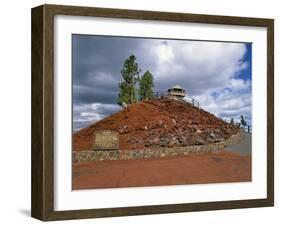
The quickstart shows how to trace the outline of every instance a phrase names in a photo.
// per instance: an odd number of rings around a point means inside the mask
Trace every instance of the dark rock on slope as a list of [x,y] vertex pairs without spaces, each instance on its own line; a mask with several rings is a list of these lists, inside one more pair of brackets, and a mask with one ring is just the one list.
[[163,147],[169,147],[195,145],[201,145],[218,142],[228,138],[239,131],[239,128],[226,122],[203,110],[181,101],[165,98],[163,99],[155,99],[136,103],[121,111],[111,115],[92,125],[79,131],[73,135],[73,139],[74,151],[87,150],[92,149],[93,133],[96,131],[109,129],[119,132],[120,145],[120,149],[133,149],[149,147],[150,148],[162,146]]

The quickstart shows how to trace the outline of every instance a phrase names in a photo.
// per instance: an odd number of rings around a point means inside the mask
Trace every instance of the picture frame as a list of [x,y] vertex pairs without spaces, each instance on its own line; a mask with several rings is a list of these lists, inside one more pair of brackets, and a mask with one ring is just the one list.
[[[199,211],[259,207],[274,206],[274,19],[269,19],[238,17],[162,12],[116,9],[55,5],[42,5],[32,9],[32,123],[32,164],[31,171],[32,175],[31,204],[31,213],[32,217],[45,221],[92,218],[154,214]],[[54,89],[55,85],[54,72],[54,39],[55,35],[54,22],[54,17],[60,15],[79,17],[89,17],[134,20],[161,22],[173,22],[203,24],[249,27],[260,27],[266,29],[267,37],[266,43],[267,53],[266,60],[267,72],[266,76],[267,86],[267,108],[267,112],[266,159],[266,198],[234,200],[202,202],[167,204],[98,208],[87,209],[55,210],[54,205],[56,197],[54,193],[55,182],[54,143],[54,112],[56,111],[54,103]]]

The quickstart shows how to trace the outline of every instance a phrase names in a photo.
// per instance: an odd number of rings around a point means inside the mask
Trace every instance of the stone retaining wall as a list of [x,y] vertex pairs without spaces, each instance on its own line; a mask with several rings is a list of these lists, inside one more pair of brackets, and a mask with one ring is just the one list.
[[154,149],[145,148],[147,149],[125,150],[103,150],[99,151],[95,150],[75,151],[73,153],[73,163],[92,161],[115,160],[120,160],[139,159],[143,158],[146,159],[158,157],[165,157],[183,155],[200,155],[209,153],[213,153],[224,149],[225,147],[233,145],[241,141],[244,137],[244,132],[240,132],[232,136],[228,139],[217,143],[215,143],[204,145],[200,145],[180,147],[173,147],[169,148],[165,147],[153,148]]

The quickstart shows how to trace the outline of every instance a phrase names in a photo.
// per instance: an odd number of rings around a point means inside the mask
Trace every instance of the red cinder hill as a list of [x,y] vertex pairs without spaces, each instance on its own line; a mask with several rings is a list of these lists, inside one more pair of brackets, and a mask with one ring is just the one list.
[[120,142],[119,146],[121,150],[128,149],[138,149],[158,147],[169,147],[195,145],[201,145],[218,142],[228,138],[239,131],[237,127],[226,122],[203,110],[181,101],[166,98],[162,99],[155,99],[136,103],[125,109],[109,116],[77,132],[73,136],[73,151],[91,150],[93,145],[93,133],[96,131],[109,129],[119,132],[119,136]]

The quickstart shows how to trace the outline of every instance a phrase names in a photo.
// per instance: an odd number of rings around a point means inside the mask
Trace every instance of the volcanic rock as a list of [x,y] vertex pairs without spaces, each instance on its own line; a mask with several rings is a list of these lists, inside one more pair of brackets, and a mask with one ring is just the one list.
[[200,145],[218,142],[228,138],[232,135],[237,133],[240,130],[234,125],[227,123],[206,111],[193,106],[191,104],[166,98],[155,99],[139,102],[131,105],[126,108],[107,117],[73,134],[73,151],[87,150],[91,150],[93,146],[93,133],[97,131],[106,130],[111,130],[119,133],[119,147],[121,150],[140,149],[147,147],[170,147],[194,145]]

